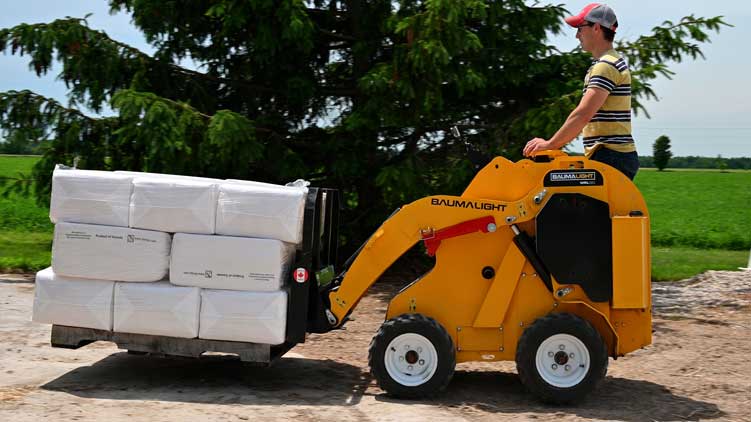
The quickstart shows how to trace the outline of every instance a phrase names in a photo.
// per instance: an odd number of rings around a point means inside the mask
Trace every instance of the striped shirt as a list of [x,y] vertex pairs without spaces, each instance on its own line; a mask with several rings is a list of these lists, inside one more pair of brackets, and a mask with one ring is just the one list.
[[611,49],[593,63],[589,69],[584,81],[584,93],[589,89],[601,89],[610,93],[602,106],[583,129],[582,134],[585,154],[588,158],[595,152],[597,148],[604,147],[620,152],[631,152],[636,150],[631,133],[631,76],[627,62],[616,52]]

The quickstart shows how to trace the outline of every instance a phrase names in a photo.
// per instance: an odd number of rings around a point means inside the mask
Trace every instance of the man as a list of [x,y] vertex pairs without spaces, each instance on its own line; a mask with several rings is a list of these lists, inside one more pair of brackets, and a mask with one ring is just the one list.
[[587,5],[579,14],[564,19],[571,26],[577,28],[576,38],[580,41],[583,50],[592,54],[595,60],[585,76],[583,96],[578,106],[573,110],[559,130],[549,140],[534,138],[526,144],[523,153],[528,156],[537,151],[561,148],[582,133],[586,157],[612,166],[619,170],[632,180],[639,169],[638,157],[631,133],[631,78],[628,65],[625,61],[613,48],[613,40],[618,23],[614,12],[608,5],[594,3]]

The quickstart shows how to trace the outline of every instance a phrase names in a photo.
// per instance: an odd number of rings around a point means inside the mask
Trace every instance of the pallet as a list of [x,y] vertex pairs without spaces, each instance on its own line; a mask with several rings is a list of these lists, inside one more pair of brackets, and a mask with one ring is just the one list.
[[207,352],[229,353],[238,355],[241,361],[270,365],[295,345],[284,344],[276,346],[256,343],[212,340],[195,338],[191,339],[162,336],[114,332],[110,331],[86,328],[52,325],[51,340],[52,347],[73,349],[77,349],[97,341],[106,341],[116,343],[118,348],[137,353],[148,353],[172,356],[192,357],[196,358]]

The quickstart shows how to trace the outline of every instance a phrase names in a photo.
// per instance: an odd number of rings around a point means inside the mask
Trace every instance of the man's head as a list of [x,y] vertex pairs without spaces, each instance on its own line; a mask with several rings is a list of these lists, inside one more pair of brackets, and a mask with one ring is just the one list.
[[603,41],[607,43],[612,43],[618,24],[615,13],[612,8],[604,4],[596,3],[591,3],[583,8],[577,15],[567,17],[565,20],[569,25],[577,29],[577,37],[580,41],[584,50],[590,52],[598,50]]

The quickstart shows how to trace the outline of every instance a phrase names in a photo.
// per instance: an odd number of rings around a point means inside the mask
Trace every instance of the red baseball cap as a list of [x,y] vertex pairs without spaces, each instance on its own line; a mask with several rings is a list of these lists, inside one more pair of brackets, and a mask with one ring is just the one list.
[[576,15],[565,18],[565,22],[574,27],[579,27],[585,22],[598,23],[604,27],[615,31],[618,25],[616,15],[612,8],[604,4],[596,3],[591,3],[586,6]]

